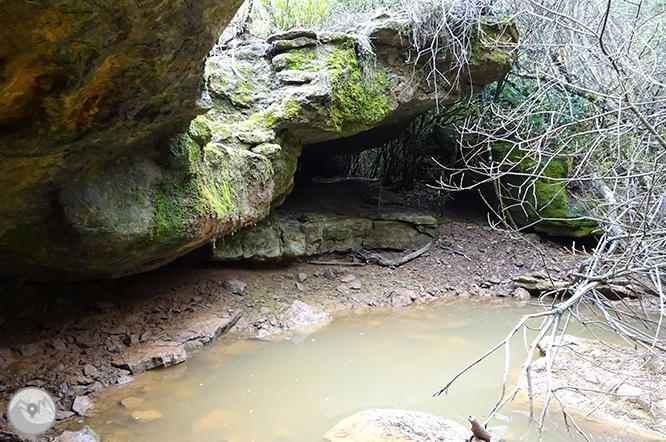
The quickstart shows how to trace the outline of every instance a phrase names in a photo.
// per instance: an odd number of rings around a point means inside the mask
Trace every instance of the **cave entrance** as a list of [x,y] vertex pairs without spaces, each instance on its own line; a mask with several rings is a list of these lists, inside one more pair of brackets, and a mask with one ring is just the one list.
[[240,259],[269,260],[297,258],[334,253],[354,253],[363,250],[382,250],[391,253],[405,254],[423,247],[433,241],[436,229],[443,221],[445,203],[451,198],[448,193],[435,187],[442,171],[432,159],[437,153],[437,148],[429,134],[433,116],[427,114],[396,130],[384,127],[350,137],[315,145],[304,146],[295,180],[295,186],[282,205],[278,206],[265,220],[226,239],[224,246],[215,248],[214,255],[217,260],[236,260]]
[[407,124],[383,126],[349,137],[312,145],[304,146],[295,178],[295,189],[278,211],[311,209],[321,213],[359,214],[380,213],[387,210],[419,211],[443,216],[443,205],[449,197],[447,192],[435,189],[442,170],[433,160],[440,150],[431,136],[432,126],[436,116],[433,111],[419,116]]

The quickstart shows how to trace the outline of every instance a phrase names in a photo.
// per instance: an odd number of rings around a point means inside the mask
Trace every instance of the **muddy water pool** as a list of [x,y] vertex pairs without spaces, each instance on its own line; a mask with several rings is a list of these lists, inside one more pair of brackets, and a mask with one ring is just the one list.
[[[508,300],[480,300],[458,299],[400,308],[376,308],[345,313],[312,334],[303,333],[272,340],[243,339],[228,336],[192,354],[183,365],[141,374],[131,383],[107,389],[96,402],[95,414],[70,426],[90,425],[107,442],[131,441],[288,442],[322,441],[324,433],[342,419],[367,408],[394,408],[423,411],[451,418],[467,426],[465,417],[471,413],[480,418],[491,409],[499,395],[504,362],[503,351],[473,369],[455,383],[447,396],[432,397],[433,393],[458,371],[502,339],[521,316],[538,309]],[[537,441],[536,426],[529,423],[526,403],[518,400],[502,410],[501,417],[490,425],[508,425],[509,431],[503,438],[508,441]],[[553,414],[541,438],[546,442],[572,441],[559,414]],[[615,429],[605,431],[603,425],[584,424],[593,441],[633,442]],[[516,372],[525,353],[521,338],[512,344]]]

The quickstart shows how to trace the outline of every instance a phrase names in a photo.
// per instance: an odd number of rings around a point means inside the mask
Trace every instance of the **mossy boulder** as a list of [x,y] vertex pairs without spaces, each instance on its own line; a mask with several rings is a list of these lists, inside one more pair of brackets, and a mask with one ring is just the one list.
[[[522,154],[508,143],[497,142],[491,144],[491,152],[496,161],[513,165],[512,173],[504,176],[501,180],[504,189],[508,189],[508,194],[503,196],[502,206],[506,207],[511,217],[518,227],[530,227],[539,233],[560,237],[589,237],[598,227],[598,223],[589,217],[589,209],[575,193],[574,183],[568,181],[569,173],[569,163],[566,157],[545,156],[537,159]],[[491,199],[496,199],[496,192],[487,190],[486,192]],[[539,176],[535,179],[529,179],[530,175]]]

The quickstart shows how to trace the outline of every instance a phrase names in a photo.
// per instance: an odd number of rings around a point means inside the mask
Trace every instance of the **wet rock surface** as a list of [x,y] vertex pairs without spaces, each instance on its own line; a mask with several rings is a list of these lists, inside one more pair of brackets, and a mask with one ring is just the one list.
[[415,442],[464,442],[470,440],[472,432],[458,423],[442,417],[422,412],[386,409],[370,409],[358,413],[341,421],[332,429],[324,435],[324,441],[329,442],[390,442],[394,441]]

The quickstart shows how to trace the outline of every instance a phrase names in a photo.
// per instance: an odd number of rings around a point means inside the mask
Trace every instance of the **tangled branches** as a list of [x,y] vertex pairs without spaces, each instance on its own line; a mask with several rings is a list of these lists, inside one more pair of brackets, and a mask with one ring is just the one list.
[[[502,394],[489,419],[525,385],[530,386],[530,374],[539,344],[547,335],[550,349],[562,342],[571,322],[601,328],[623,338],[648,358],[666,349],[663,321],[666,316],[666,152],[666,71],[663,4],[650,8],[642,2],[632,3],[584,1],[576,2],[522,0],[514,4],[515,18],[523,31],[520,58],[514,72],[478,101],[479,114],[460,123],[457,153],[451,163],[442,165],[448,175],[439,185],[448,190],[485,189],[484,197],[496,215],[496,229],[538,229],[543,222],[585,222],[594,224],[600,241],[592,253],[571,276],[569,288],[544,293],[540,299],[545,311],[524,317],[504,340],[452,379],[437,394],[444,393],[461,374],[504,346],[508,356],[510,340],[532,320],[541,320],[536,338],[530,342],[518,384],[507,394],[508,358]],[[545,402],[540,421],[544,419],[549,405],[562,391],[552,383],[556,351],[548,353]],[[622,300],[619,307],[616,300],[630,293],[642,302],[638,306]],[[621,286],[631,290],[613,290]]]

